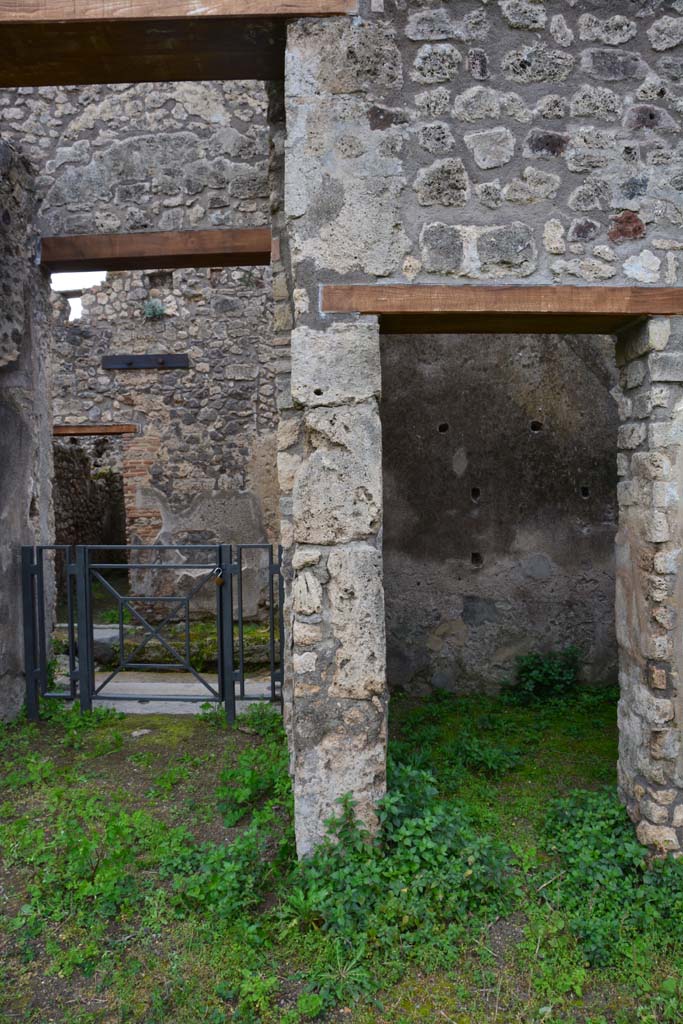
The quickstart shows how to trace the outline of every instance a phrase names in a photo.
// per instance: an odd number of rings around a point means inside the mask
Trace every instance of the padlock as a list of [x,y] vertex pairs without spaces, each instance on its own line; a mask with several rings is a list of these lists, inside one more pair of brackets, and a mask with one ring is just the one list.
[[216,586],[222,586],[225,581],[223,577],[223,570],[218,566],[213,572],[214,579]]

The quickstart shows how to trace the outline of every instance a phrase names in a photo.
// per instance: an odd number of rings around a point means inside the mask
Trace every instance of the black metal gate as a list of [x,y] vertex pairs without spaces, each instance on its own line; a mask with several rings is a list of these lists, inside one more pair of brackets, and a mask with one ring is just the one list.
[[[265,544],[84,546],[48,545],[22,548],[22,580],[27,713],[30,719],[38,719],[40,698],[78,700],[83,711],[90,710],[98,700],[210,702],[224,704],[228,721],[235,721],[236,700],[281,700],[283,676],[283,604],[282,549]],[[261,563],[248,569],[253,576],[261,574],[261,629],[268,635],[260,684],[267,683],[266,692],[254,694],[245,670],[245,557]],[[212,608],[209,628],[215,620],[216,642],[216,673],[210,673],[193,665],[191,602],[201,596]],[[126,693],[110,685],[116,680],[122,683],[128,673],[185,673],[200,692],[177,694],[169,680],[167,693]],[[95,672],[95,619],[93,595],[95,591],[110,602],[109,621],[118,635],[118,649],[112,648],[116,660],[103,672]],[[50,611],[55,605],[56,581],[60,577],[65,636],[60,640],[67,665],[57,685],[55,679]],[[144,660],[144,651],[152,641],[163,660]],[[190,582],[185,593],[165,592],[178,590],[178,573]],[[126,587],[112,581],[111,570],[129,583]],[[157,583],[164,578],[169,581],[165,589]],[[135,573],[135,587],[129,585]]]

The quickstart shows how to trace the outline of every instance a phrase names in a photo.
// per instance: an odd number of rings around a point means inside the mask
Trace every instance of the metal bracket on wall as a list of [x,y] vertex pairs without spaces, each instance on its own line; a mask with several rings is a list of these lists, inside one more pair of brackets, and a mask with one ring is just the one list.
[[102,368],[112,370],[121,369],[125,370],[136,369],[188,369],[190,365],[188,354],[148,354],[146,355],[125,355],[103,356],[102,361]]

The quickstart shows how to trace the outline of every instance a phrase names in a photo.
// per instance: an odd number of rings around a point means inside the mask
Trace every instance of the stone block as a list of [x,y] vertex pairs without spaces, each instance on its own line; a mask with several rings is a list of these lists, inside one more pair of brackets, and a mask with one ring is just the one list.
[[476,164],[480,169],[490,169],[505,165],[511,160],[514,154],[515,140],[509,129],[502,127],[497,127],[491,129],[465,134],[463,138],[466,146],[471,150]]
[[624,424],[619,428],[618,435],[618,447],[622,449],[634,449],[644,442],[647,435],[647,429],[645,425],[641,423],[632,423],[628,424]]
[[645,379],[647,368],[645,361],[641,358],[630,362],[626,365],[624,377],[624,385],[626,389],[632,389],[641,385]]
[[527,276],[533,272],[537,263],[537,251],[534,239],[533,228],[528,224],[518,221],[506,225],[481,229],[477,239],[477,252],[481,271],[484,276],[498,277],[514,274],[518,276]]
[[360,700],[383,695],[386,687],[385,622],[381,553],[374,547],[367,545],[356,545],[349,547],[340,547],[331,552],[328,562],[330,578],[328,586],[330,624],[333,636],[338,645],[335,654],[334,674],[329,690],[329,697]]
[[376,535],[380,528],[382,517],[382,474],[381,429],[377,407],[374,401],[354,406],[312,410],[304,418],[312,451],[304,461],[295,480],[293,498],[294,535],[297,542],[323,545],[343,543]]
[[522,173],[521,177],[513,179],[504,187],[502,192],[504,199],[511,203],[527,204],[546,201],[555,197],[559,190],[561,183],[559,175],[542,171],[534,167],[527,167]]
[[512,28],[519,29],[537,30],[545,28],[548,17],[544,5],[539,3],[535,0],[498,0],[505,19]]
[[278,425],[277,443],[278,451],[286,451],[296,445],[299,440],[301,425],[301,417],[297,415],[286,417],[280,417]]
[[322,601],[323,595],[321,583],[311,571],[302,571],[296,576],[292,585],[292,606],[295,614],[307,616],[314,615],[322,611]]
[[683,382],[683,352],[673,352],[655,352],[648,356],[648,364],[652,381],[657,382]]
[[295,619],[292,626],[292,638],[295,647],[316,646],[322,639],[322,627],[320,623],[310,622],[303,622]]
[[292,559],[292,568],[296,571],[319,564],[321,560],[322,554],[321,549],[305,545],[299,545],[295,550]]
[[659,604],[652,609],[652,619],[664,628],[670,631],[674,628],[676,621],[676,612],[671,606],[667,605]]
[[502,68],[505,75],[509,80],[521,83],[556,82],[564,81],[571,73],[574,67],[574,57],[564,51],[551,49],[541,43],[525,46],[517,50],[512,50],[505,54],[502,61]]
[[658,851],[665,852],[678,851],[680,848],[676,832],[672,828],[661,825],[652,824],[647,821],[641,821],[638,825],[636,831],[639,841],[645,845]]
[[659,282],[660,274],[661,260],[657,257],[649,250],[645,249],[624,261],[623,268],[624,274],[631,279],[646,284],[653,284]]
[[294,653],[292,659],[292,664],[293,670],[296,675],[307,675],[315,672],[317,668],[317,654],[314,652],[305,652],[303,653]]
[[450,81],[455,77],[462,62],[462,55],[451,43],[435,43],[433,44],[426,44],[420,48],[415,59],[411,73],[411,78],[415,81],[427,84],[435,84]]
[[652,601],[657,603],[665,601],[669,597],[671,588],[669,580],[660,576],[650,576],[648,583],[647,596]]
[[671,481],[664,482],[658,481],[653,483],[652,492],[652,503],[655,508],[668,508],[677,507],[679,502],[679,496],[678,483]]
[[644,78],[648,71],[648,66],[639,53],[605,48],[592,48],[584,51],[581,56],[581,70],[586,74],[602,82],[613,82]]
[[377,826],[376,804],[386,793],[386,707],[381,701],[344,702],[345,708],[342,719],[335,706],[339,703],[314,694],[306,709],[299,711],[295,726],[294,791],[296,810],[295,825],[297,852],[300,857],[310,854],[325,836],[325,821],[340,813],[339,799],[349,793],[356,799],[356,816],[372,832]]
[[381,390],[381,374],[379,332],[377,321],[355,323],[338,323],[323,332],[306,327],[298,327],[292,333],[292,372],[291,385],[293,402],[307,407],[341,405],[378,397]]
[[676,548],[671,550],[658,552],[654,558],[654,568],[656,572],[665,575],[672,575],[677,573],[681,567],[681,549]]
[[628,362],[652,351],[660,351],[667,347],[671,332],[671,322],[669,318],[657,317],[649,320],[644,324],[639,324],[621,336],[617,344],[616,355],[618,365],[623,365]]
[[634,21],[622,15],[615,15],[606,19],[601,19],[590,13],[584,13],[579,18],[579,36],[582,41],[599,42],[613,46],[620,46],[632,38],[637,34],[637,26]]
[[651,448],[663,448],[676,447],[683,444],[683,418],[679,421],[665,421],[650,423],[648,429],[648,443]]
[[668,480],[671,474],[671,463],[667,456],[660,452],[655,451],[653,452],[636,452],[632,455],[631,464],[633,475],[648,480]]
[[419,171],[413,186],[417,196],[418,203],[422,206],[441,205],[447,207],[456,207],[465,205],[469,196],[469,179],[463,163],[459,158],[448,158],[435,162],[429,166]]
[[453,37],[453,26],[449,12],[443,6],[434,9],[418,11],[410,15],[405,30],[407,38],[415,41],[436,40],[445,40]]
[[653,800],[645,799],[641,803],[640,808],[645,817],[651,823],[659,825],[667,824],[669,819],[669,812],[668,808],[657,803]]
[[456,275],[461,273],[464,253],[464,231],[458,226],[436,222],[424,225],[420,235],[421,259],[425,270],[429,272],[442,273]]
[[650,755],[657,760],[669,760],[674,761],[680,756],[681,744],[681,735],[678,729],[669,728],[667,729],[658,729],[652,730],[650,737]]
[[662,51],[675,48],[683,42],[683,18],[676,18],[667,15],[654,22],[647,31],[648,38],[653,49],[657,51]]
[[671,700],[653,695],[646,687],[641,685],[634,690],[632,704],[633,711],[652,727],[663,726],[674,718],[674,708]]

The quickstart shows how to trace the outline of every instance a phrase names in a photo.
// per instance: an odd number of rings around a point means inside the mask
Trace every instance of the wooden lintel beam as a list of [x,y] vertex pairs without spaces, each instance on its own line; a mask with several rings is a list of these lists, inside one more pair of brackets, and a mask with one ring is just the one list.
[[181,18],[240,18],[259,19],[317,17],[354,14],[358,11],[358,0],[204,0],[200,3],[195,0],[0,0],[0,24],[39,23],[60,22],[64,23],[150,20],[154,21]]
[[269,265],[271,258],[271,231],[267,228],[247,229],[214,229],[191,231],[145,232],[126,234],[101,234],[70,236],[55,236],[43,238],[41,245],[41,265],[50,272],[141,270],[208,267],[247,266]]
[[592,286],[534,286],[468,285],[459,286],[397,285],[327,285],[322,288],[321,310],[326,313],[354,313],[378,316],[383,333],[616,333],[645,317],[659,315],[683,315],[683,288],[663,288]]
[[283,76],[287,19],[306,17],[318,18],[357,13],[358,0],[167,0],[0,0],[0,88],[151,82],[251,80],[282,80]]
[[53,437],[76,436],[128,435],[138,433],[138,427],[134,424],[90,424],[70,425],[54,425],[53,430]]

